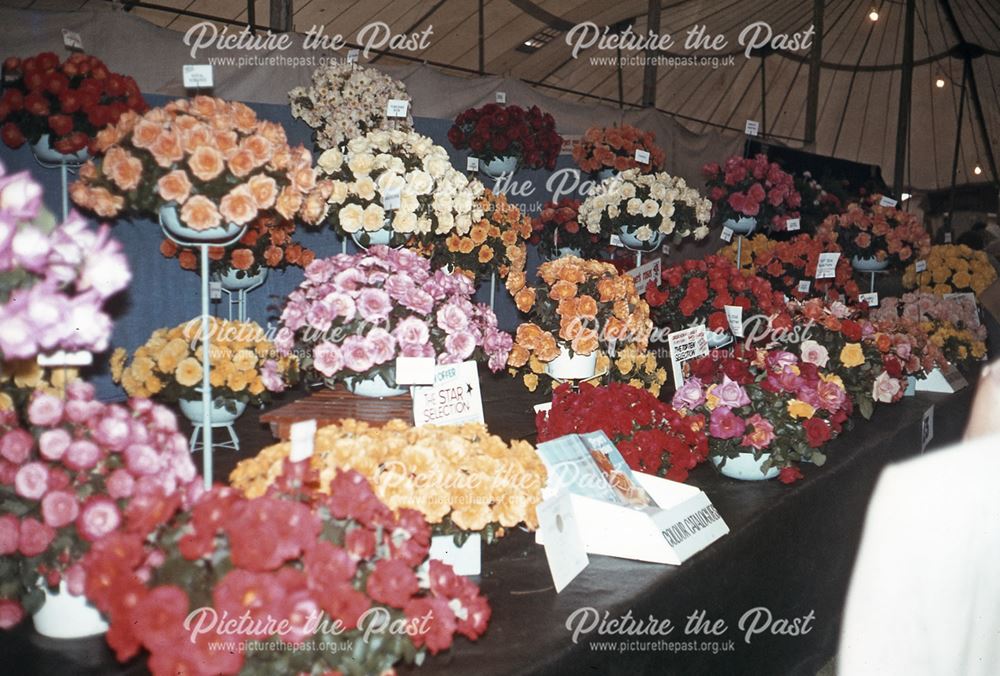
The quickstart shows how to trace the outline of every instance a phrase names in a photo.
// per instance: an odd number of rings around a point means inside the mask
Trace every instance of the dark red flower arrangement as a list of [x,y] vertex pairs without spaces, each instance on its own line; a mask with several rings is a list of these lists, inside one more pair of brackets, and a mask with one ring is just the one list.
[[448,133],[449,140],[456,149],[469,149],[472,155],[486,161],[505,156],[515,156],[519,158],[521,166],[534,169],[545,168],[553,171],[562,145],[562,137],[556,132],[555,121],[551,114],[542,112],[536,105],[526,110],[516,105],[502,105],[491,103],[478,108],[468,109],[458,115]]
[[112,73],[99,58],[75,52],[60,64],[59,56],[49,51],[28,58],[8,57],[3,64],[4,90],[0,100],[0,137],[8,147],[17,148],[27,142],[34,145],[44,134],[51,134],[50,146],[58,152],[71,155],[90,145],[98,131],[115,122],[129,109],[143,114],[148,108],[133,77]]
[[709,198],[713,204],[715,217],[721,222],[727,219],[738,220],[745,217],[754,217],[760,226],[773,231],[785,231],[787,218],[798,218],[801,198],[795,186],[793,177],[781,169],[777,163],[768,161],[767,155],[759,154],[755,158],[731,157],[721,166],[717,163],[706,164],[703,168]]
[[577,219],[581,201],[576,199],[563,198],[558,202],[547,202],[539,215],[532,220],[532,234],[528,242],[538,245],[544,258],[554,257],[560,248],[579,249],[581,258],[587,259],[596,257],[601,248],[599,235],[591,233],[581,226]]
[[538,413],[536,423],[539,442],[570,434],[603,430],[632,469],[676,481],[685,481],[689,471],[707,458],[708,448],[704,417],[700,415],[684,416],[668,404],[657,399],[647,390],[622,383],[613,383],[600,387],[584,384],[574,393],[566,383],[554,389],[551,411]]

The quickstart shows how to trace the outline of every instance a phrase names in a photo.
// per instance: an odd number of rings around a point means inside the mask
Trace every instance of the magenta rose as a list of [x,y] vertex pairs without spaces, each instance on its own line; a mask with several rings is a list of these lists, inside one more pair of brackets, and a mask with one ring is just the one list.
[[135,480],[130,472],[122,467],[113,471],[108,477],[105,482],[106,489],[110,497],[114,499],[126,498],[132,496]]
[[79,506],[74,495],[66,491],[59,490],[50,492],[42,499],[42,513],[45,524],[53,528],[60,528],[74,521],[79,513]]
[[24,465],[18,470],[14,480],[15,491],[18,495],[27,499],[38,500],[45,494],[48,489],[49,472],[46,464],[39,462],[32,462]]
[[121,515],[116,505],[110,498],[99,496],[92,496],[84,505],[77,519],[77,528],[83,538],[91,542],[95,541],[116,530],[121,523]]
[[152,475],[160,472],[163,467],[163,460],[156,450],[149,445],[145,444],[131,444],[125,449],[124,454],[127,468],[133,475]]
[[358,373],[368,371],[373,365],[372,357],[369,350],[369,346],[365,338],[358,336],[350,336],[344,340],[342,348],[342,354],[345,367]]
[[70,434],[66,430],[59,428],[44,431],[39,437],[38,443],[41,456],[46,459],[56,461],[62,458],[72,441]]
[[734,408],[745,406],[750,404],[750,400],[744,389],[736,382],[732,380],[727,376],[723,375],[722,382],[711,388],[711,394],[718,399],[718,404],[725,407]]
[[453,303],[447,303],[440,308],[436,314],[437,325],[449,333],[455,333],[465,330],[469,323],[469,317],[463,310]]
[[427,344],[430,339],[430,333],[427,324],[422,320],[416,317],[408,317],[398,323],[392,333],[401,346],[423,346]]
[[390,297],[384,290],[375,288],[366,288],[361,291],[357,301],[357,307],[362,317],[367,321],[373,323],[378,323],[384,321],[392,311],[392,303]]
[[845,389],[833,382],[820,381],[817,386],[817,396],[820,407],[831,413],[834,413],[843,407],[846,397]]
[[63,401],[59,398],[43,392],[40,392],[35,394],[28,408],[28,416],[29,420],[33,425],[45,427],[51,426],[60,422],[63,412]]
[[0,440],[0,455],[11,462],[18,465],[24,463],[28,458],[35,440],[30,433],[21,429],[15,429],[7,432]]
[[746,426],[744,420],[732,413],[729,408],[723,406],[715,409],[711,412],[710,425],[709,429],[711,436],[721,439],[729,439],[743,436]]
[[369,350],[373,363],[376,365],[382,364],[394,359],[396,354],[396,340],[389,332],[382,328],[376,327],[371,330],[367,335]]
[[693,377],[685,380],[682,386],[676,391],[672,400],[672,404],[674,408],[692,410],[703,404],[705,400],[703,385],[699,378]]
[[445,339],[445,347],[449,357],[455,361],[463,361],[468,358],[472,354],[476,347],[476,341],[474,336],[465,330],[454,334],[447,335]]
[[344,367],[344,362],[341,350],[338,346],[328,341],[325,341],[316,345],[313,350],[313,367],[325,377],[332,377]]
[[90,441],[85,439],[79,439],[74,441],[68,446],[63,458],[64,463],[73,470],[86,470],[96,466],[102,455],[101,449],[97,445]]
[[19,535],[19,549],[22,555],[29,557],[36,556],[46,550],[56,535],[54,529],[32,517],[28,517],[21,520]]

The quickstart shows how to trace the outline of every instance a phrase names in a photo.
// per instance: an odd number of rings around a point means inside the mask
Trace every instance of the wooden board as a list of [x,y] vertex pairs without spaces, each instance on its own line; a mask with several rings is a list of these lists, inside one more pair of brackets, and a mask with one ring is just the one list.
[[305,420],[316,419],[318,427],[337,423],[342,420],[351,418],[374,424],[381,424],[397,418],[412,424],[412,401],[409,392],[403,395],[381,399],[355,395],[342,388],[335,389],[321,388],[314,393],[296,401],[261,415],[260,420],[269,424],[273,437],[283,440],[288,440],[290,436],[290,428],[293,423]]

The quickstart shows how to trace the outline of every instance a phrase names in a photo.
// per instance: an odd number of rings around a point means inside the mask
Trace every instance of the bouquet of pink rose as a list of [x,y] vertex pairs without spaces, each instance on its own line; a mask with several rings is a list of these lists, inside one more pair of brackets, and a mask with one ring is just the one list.
[[706,164],[703,168],[709,198],[712,202],[714,215],[719,222],[738,221],[744,218],[754,218],[763,228],[773,231],[786,231],[788,218],[798,218],[802,199],[795,186],[793,177],[781,169],[780,165],[769,161],[766,155],[759,154],[753,158],[731,157],[721,166],[716,163]]
[[65,399],[38,391],[27,406],[27,425],[21,426],[12,410],[0,414],[0,627],[9,628],[40,608],[44,600],[43,587],[56,588],[64,578],[70,594],[82,594],[85,575],[79,561],[88,550],[110,535],[123,532],[142,541],[178,506],[188,507],[202,490],[184,435],[179,432],[173,412],[146,399],[131,399],[127,405],[105,404],[95,400],[93,386],[79,381],[68,384]]
[[485,305],[471,302],[476,288],[466,275],[431,269],[429,260],[408,250],[395,250],[375,245],[366,252],[353,255],[342,254],[312,262],[305,270],[305,281],[289,295],[280,317],[281,326],[274,343],[282,356],[296,352],[302,373],[311,374],[331,385],[340,379],[352,388],[360,381],[379,378],[390,388],[395,388],[395,358],[400,357],[434,357],[440,365],[483,358],[494,372],[504,367],[513,343],[511,336],[498,328],[495,314]]

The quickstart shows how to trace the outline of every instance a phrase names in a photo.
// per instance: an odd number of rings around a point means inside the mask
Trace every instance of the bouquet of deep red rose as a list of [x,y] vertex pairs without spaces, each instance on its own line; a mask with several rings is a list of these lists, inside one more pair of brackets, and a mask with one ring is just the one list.
[[565,197],[557,202],[547,202],[539,215],[532,220],[533,232],[528,242],[537,245],[543,257],[547,259],[555,258],[562,252],[586,259],[596,258],[601,248],[600,235],[590,232],[580,225],[578,218],[579,209],[581,204],[580,200]]
[[431,531],[421,514],[406,508],[395,514],[374,495],[366,479],[355,471],[337,472],[326,495],[318,491],[316,474],[303,463],[286,463],[281,475],[266,495],[248,500],[229,487],[215,487],[190,510],[176,510],[153,545],[130,533],[119,533],[94,547],[85,559],[87,597],[111,619],[107,639],[120,661],[129,659],[143,647],[150,652],[149,667],[153,674],[317,673],[376,674],[389,672],[397,662],[420,663],[426,654],[449,649],[457,633],[474,640],[486,630],[491,609],[475,584],[455,574],[450,566],[432,560],[423,578],[416,569],[428,559]]
[[876,194],[863,204],[850,204],[845,212],[829,216],[819,226],[818,231],[836,240],[846,257],[862,260],[871,259],[888,262],[890,266],[902,268],[912,261],[926,258],[931,250],[930,236],[926,229],[914,215],[898,209],[880,205],[881,195]]
[[95,400],[93,387],[78,380],[67,385],[65,400],[45,392],[36,392],[28,405],[23,425],[10,410],[0,415],[0,625],[4,629],[17,624],[24,615],[36,612],[44,602],[43,588],[61,588],[63,593],[82,594],[86,576],[80,562],[85,553],[108,537],[123,533],[142,542],[167,514],[182,505],[188,507],[202,489],[184,437],[177,428],[175,417],[169,410],[146,399],[130,399],[127,405],[105,404]]
[[[655,142],[655,134],[625,124],[619,127],[592,127],[587,129],[580,141],[573,144],[572,156],[582,171],[589,173],[596,173],[604,170],[623,171],[633,168],[637,168],[644,173],[653,173],[664,170],[665,153]],[[637,150],[649,152],[649,161],[644,163],[637,162],[635,156]]]
[[747,218],[755,219],[758,225],[771,231],[786,231],[787,218],[798,218],[801,198],[795,187],[794,179],[775,162],[769,162],[766,155],[758,154],[755,158],[731,157],[722,165],[715,163],[706,164],[703,168],[709,198],[713,204],[715,217],[719,223]]
[[3,64],[4,91],[0,101],[0,137],[10,148],[17,148],[26,142],[33,145],[49,134],[49,147],[62,154],[74,154],[93,144],[96,133],[108,125],[116,123],[125,111],[145,112],[148,108],[133,77],[111,73],[99,58],[75,52],[60,64],[57,54],[45,52],[29,58],[8,57]]
[[632,469],[676,481],[686,481],[689,471],[708,457],[708,442],[705,431],[705,418],[700,415],[685,416],[666,403],[660,401],[647,390],[622,383],[614,383],[599,387],[584,383],[578,391],[573,391],[567,383],[554,388],[552,408],[535,416],[539,442],[570,434],[603,430]]
[[781,350],[744,352],[739,349],[732,353],[715,352],[691,363],[691,375],[676,391],[672,401],[674,408],[685,412],[705,415],[708,420],[709,453],[719,465],[746,452],[761,463],[763,474],[772,468],[780,468],[780,479],[787,484],[803,477],[796,464],[804,459],[821,466],[827,458],[818,450],[841,432],[852,412],[852,403],[839,377],[819,370],[815,365],[802,361],[792,353]]
[[459,114],[448,132],[448,139],[457,150],[469,149],[474,156],[486,161],[504,157],[517,157],[521,166],[533,169],[545,168],[550,171],[554,170],[557,158],[562,146],[562,137],[557,133],[554,119],[551,114],[542,112],[536,105],[526,110],[516,105],[502,105],[491,103],[478,108],[469,109]]
[[699,260],[688,260],[662,271],[662,284],[658,287],[652,283],[647,286],[645,298],[650,307],[654,325],[675,330],[704,322],[710,331],[721,332],[731,330],[725,311],[726,306],[741,307],[744,325],[768,319],[777,327],[790,326],[781,293],[773,289],[768,281],[746,270],[740,270],[729,260],[721,256],[711,255]]
[[[209,247],[210,269],[213,274],[220,275],[235,270],[237,278],[250,277],[259,273],[262,268],[282,270],[290,266],[307,267],[315,258],[315,252],[291,240],[296,228],[295,222],[269,214],[259,214],[249,225],[238,242],[228,247]],[[197,271],[199,266],[197,249],[179,246],[171,240],[165,238],[160,245],[160,253],[167,258],[177,258],[182,269]]]

